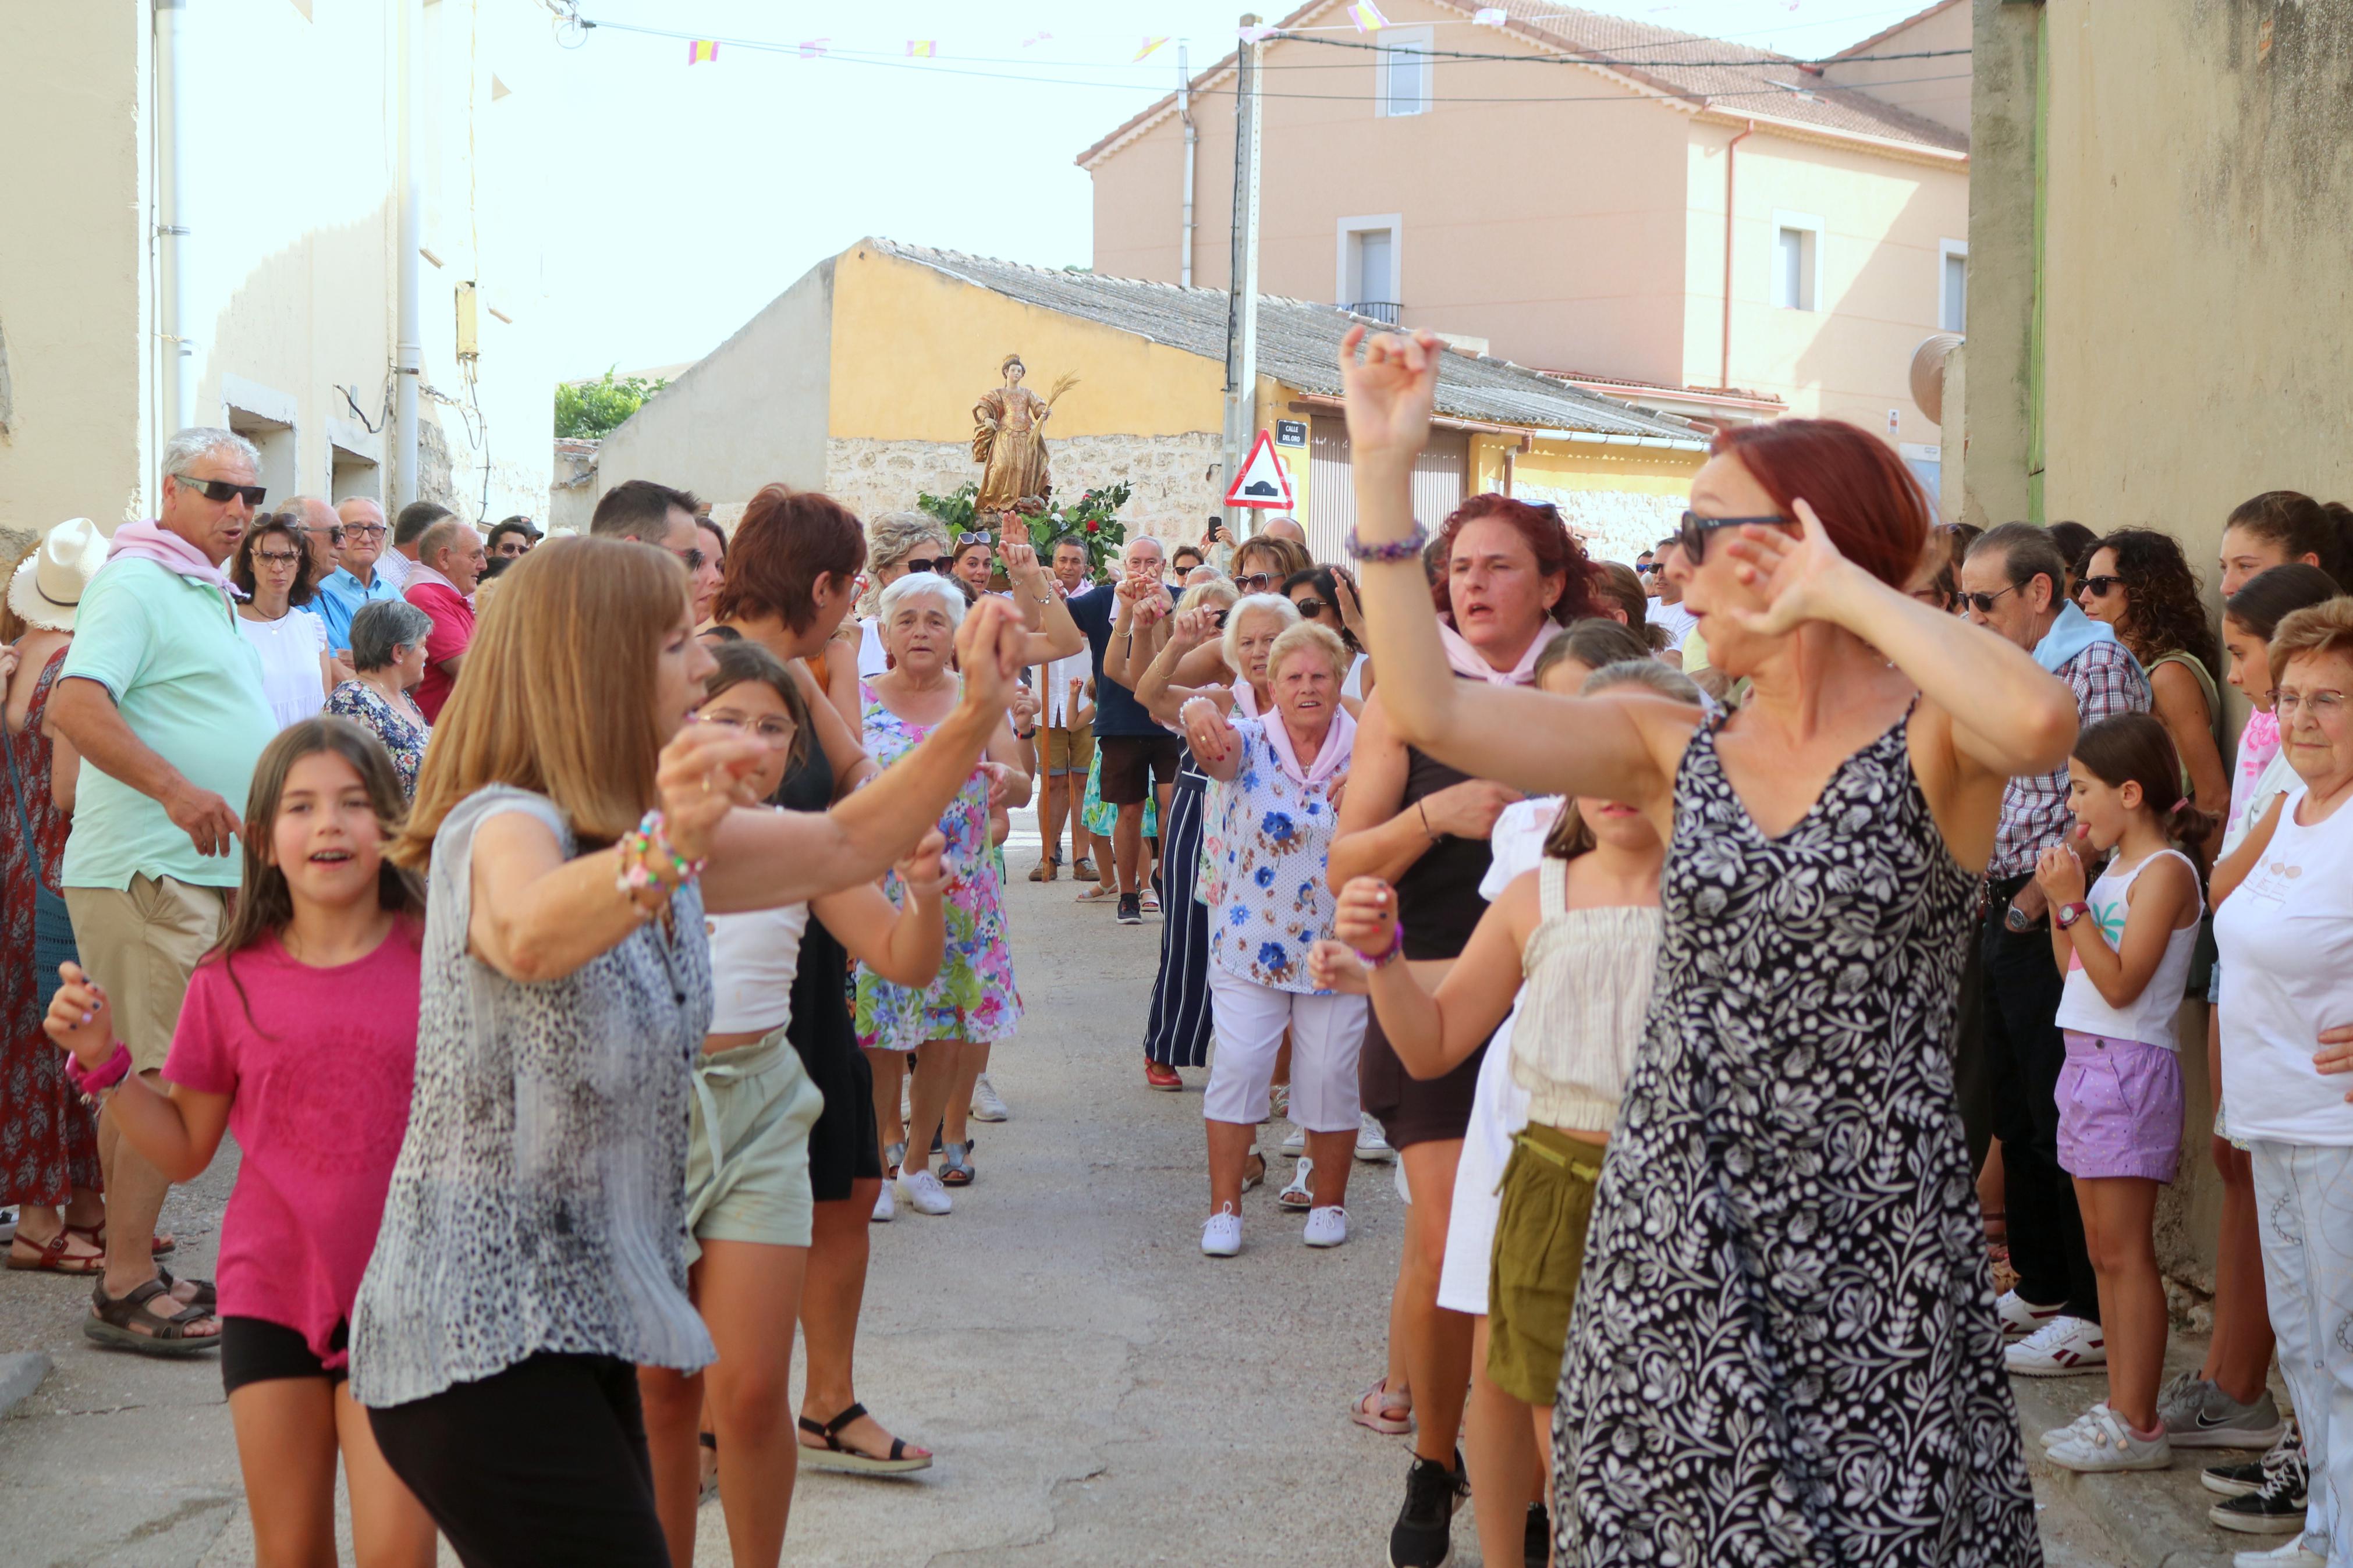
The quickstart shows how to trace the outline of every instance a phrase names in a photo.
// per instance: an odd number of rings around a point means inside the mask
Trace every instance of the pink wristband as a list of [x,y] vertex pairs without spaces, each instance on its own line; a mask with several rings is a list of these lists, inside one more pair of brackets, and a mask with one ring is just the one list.
[[97,1068],[83,1069],[78,1059],[69,1055],[66,1065],[68,1078],[85,1097],[91,1097],[119,1085],[130,1073],[132,1059],[126,1045],[118,1042],[112,1055]]
[[1386,949],[1378,954],[1367,953],[1360,950],[1352,950],[1367,967],[1377,969],[1392,962],[1402,952],[1403,938],[1401,922],[1393,921],[1391,941]]

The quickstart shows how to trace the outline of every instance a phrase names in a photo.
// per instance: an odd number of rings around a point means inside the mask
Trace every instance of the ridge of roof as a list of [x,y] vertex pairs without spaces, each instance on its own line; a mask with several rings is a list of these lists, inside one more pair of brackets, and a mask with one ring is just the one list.
[[[872,237],[860,243],[876,251],[1036,308],[1052,310],[1222,363],[1229,300],[1227,290],[1053,268]],[[1623,444],[1695,447],[1713,432],[1682,417],[1638,409],[1504,360],[1455,351],[1440,355],[1436,410],[1446,417],[1541,431],[1553,430]],[[1385,324],[1321,302],[1263,294],[1259,297],[1259,374],[1311,395],[1339,396],[1338,345],[1347,331],[1357,324],[1380,329]]]

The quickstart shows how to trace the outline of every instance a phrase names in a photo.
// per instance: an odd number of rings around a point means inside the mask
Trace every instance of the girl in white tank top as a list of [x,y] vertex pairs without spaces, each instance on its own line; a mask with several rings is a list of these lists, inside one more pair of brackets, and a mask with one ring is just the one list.
[[2110,1381],[2108,1400],[2046,1440],[2053,1463],[2081,1472],[2165,1468],[2171,1444],[2156,1405],[2166,1346],[2167,1306],[2155,1257],[2152,1221],[2158,1190],[2174,1176],[2184,1121],[2176,1023],[2204,908],[2199,868],[2175,844],[2203,840],[2215,820],[2184,798],[2178,756],[2164,726],[2148,714],[2125,714],[2097,721],[2082,731],[2070,763],[2069,805],[2082,858],[2114,851],[2107,871],[2087,888],[2079,849],[2062,843],[2043,851],[2035,874],[2052,906],[2053,955],[2066,980],[2056,1022],[2065,1034],[2066,1059],[2057,1084],[2060,1163],[2073,1175],[2098,1289]]

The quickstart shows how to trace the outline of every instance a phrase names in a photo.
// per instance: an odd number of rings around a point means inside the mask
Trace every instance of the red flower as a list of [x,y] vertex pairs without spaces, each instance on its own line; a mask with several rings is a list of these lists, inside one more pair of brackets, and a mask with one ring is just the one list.
[[1085,531],[1092,533],[1099,531],[1100,524],[1096,520],[1089,519],[1085,524]]

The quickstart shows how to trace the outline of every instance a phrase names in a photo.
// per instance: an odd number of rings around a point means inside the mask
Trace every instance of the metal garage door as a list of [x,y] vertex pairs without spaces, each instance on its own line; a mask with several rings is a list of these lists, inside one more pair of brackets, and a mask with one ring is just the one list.
[[[1306,521],[1312,552],[1320,562],[1345,561],[1345,540],[1356,522],[1356,510],[1349,437],[1339,416],[1318,416],[1313,426],[1310,455],[1310,515]],[[1411,482],[1415,520],[1435,532],[1443,520],[1460,507],[1465,496],[1469,468],[1469,437],[1467,432],[1438,430],[1415,463]]]

